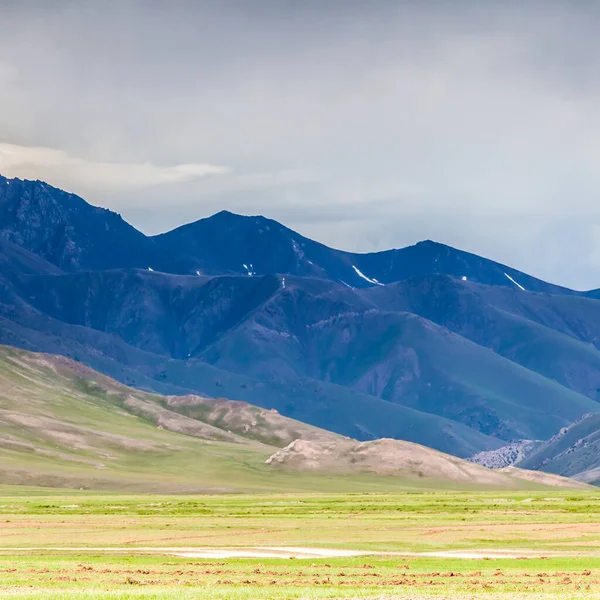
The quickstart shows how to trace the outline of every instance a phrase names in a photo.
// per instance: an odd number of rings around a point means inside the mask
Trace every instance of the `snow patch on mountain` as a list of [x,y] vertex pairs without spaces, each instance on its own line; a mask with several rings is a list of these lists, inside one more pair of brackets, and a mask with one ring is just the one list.
[[291,241],[293,250],[297,257],[299,261],[303,260],[305,255],[304,254],[303,250],[299,247],[298,243],[293,239]]
[[520,289],[523,291],[526,291],[526,289],[512,278],[512,277],[505,272],[504,275],[513,283]]
[[377,285],[385,285],[374,279],[372,279],[368,277],[364,274],[354,265],[352,265],[352,267],[358,276],[372,284]]

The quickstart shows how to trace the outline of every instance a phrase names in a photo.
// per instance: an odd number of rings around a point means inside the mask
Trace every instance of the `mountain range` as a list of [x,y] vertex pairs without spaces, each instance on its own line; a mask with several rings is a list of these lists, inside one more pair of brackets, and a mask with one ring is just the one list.
[[158,236],[147,237],[116,214],[42,182],[0,178],[0,344],[67,356],[141,390],[242,400],[362,441],[388,437],[420,443],[464,458],[521,439],[548,440],[589,413],[600,412],[600,293],[580,292],[553,285],[502,264],[428,240],[403,249],[361,254],[331,249],[265,217],[245,217],[225,211]]

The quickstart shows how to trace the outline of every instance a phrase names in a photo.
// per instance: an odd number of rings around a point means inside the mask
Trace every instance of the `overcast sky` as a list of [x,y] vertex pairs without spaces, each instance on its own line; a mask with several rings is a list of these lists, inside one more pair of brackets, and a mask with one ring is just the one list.
[[550,281],[578,288],[600,288],[600,3],[564,1],[354,0],[198,0],[194,1],[0,0],[0,174],[42,179],[116,211],[145,233],[158,233],[223,209],[272,217],[314,239],[348,250],[368,251],[405,246],[429,238],[496,259]]

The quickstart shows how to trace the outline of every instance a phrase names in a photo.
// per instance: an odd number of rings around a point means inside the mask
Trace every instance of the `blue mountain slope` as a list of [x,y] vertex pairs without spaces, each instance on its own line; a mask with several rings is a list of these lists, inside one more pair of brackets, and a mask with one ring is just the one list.
[[[556,430],[599,406],[596,402],[491,351],[413,314],[360,308],[358,304],[347,304],[333,315],[331,309],[319,310],[322,299],[288,287],[248,317],[241,325],[229,331],[200,355],[206,362],[227,370],[238,370],[248,375],[269,380],[276,378],[288,380],[306,376],[353,388],[380,398],[458,421],[489,435],[504,439],[549,437]],[[311,320],[298,321],[295,315],[311,315]]]
[[382,437],[393,437],[423,443],[443,451],[465,457],[479,451],[499,447],[501,442],[460,423],[393,403],[341,386],[305,377],[286,382],[263,380],[217,368],[195,358],[177,359],[166,354],[145,350],[128,343],[119,335],[50,317],[23,301],[17,305],[0,301],[0,343],[32,350],[64,355],[91,367],[131,386],[168,394],[198,393],[205,396],[244,400],[266,408],[274,408],[284,415],[294,415],[299,419],[359,439],[367,440]]
[[364,297],[383,310],[403,310],[417,314],[434,322],[531,370],[543,375],[593,399],[600,399],[600,302],[583,296],[530,293],[498,287],[486,286],[445,276],[432,276],[422,279],[400,282],[381,288],[363,291]]
[[[427,413],[448,418],[480,432],[504,440],[522,437],[544,438],[598,406],[592,400],[503,356],[408,311],[398,302],[395,308],[379,309],[371,296],[380,296],[384,291],[360,291],[322,280],[288,277],[284,288],[283,276],[226,276],[210,278],[169,275],[144,271],[114,271],[58,275],[23,275],[19,291],[33,309],[60,322],[115,335],[129,345],[169,359],[196,359],[230,373],[236,373],[273,385],[299,386],[301,382],[320,380]],[[556,348],[568,348],[573,339],[565,335]],[[531,349],[538,341],[531,339]]]
[[43,182],[4,178],[0,175],[0,238],[20,246],[65,271],[130,267],[162,269],[171,272],[188,271],[189,267],[184,260],[165,257],[152,240],[127,223],[117,214],[109,210],[92,206],[81,198],[53,187]]
[[363,439],[390,434],[462,455],[520,437],[544,437],[597,409],[600,396],[600,302],[593,292],[582,294],[554,286],[484,258],[432,242],[379,253],[355,254],[332,249],[306,238],[272,220],[224,212],[150,239],[111,212],[90,206],[82,199],[42,183],[0,179],[0,342],[70,356],[131,385],[164,392],[221,395],[279,409],[284,414]]
[[600,481],[600,412],[588,414],[568,427],[562,429],[554,436],[519,463],[519,467],[539,470],[571,477],[575,475],[578,479],[598,485]]

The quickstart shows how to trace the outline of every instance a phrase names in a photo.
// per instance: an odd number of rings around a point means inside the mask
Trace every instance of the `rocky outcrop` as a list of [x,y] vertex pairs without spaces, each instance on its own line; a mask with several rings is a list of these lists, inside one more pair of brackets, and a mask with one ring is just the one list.
[[518,440],[497,449],[478,453],[468,459],[471,462],[493,469],[499,469],[518,464],[538,448],[544,442],[533,440]]

